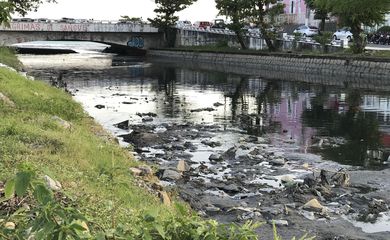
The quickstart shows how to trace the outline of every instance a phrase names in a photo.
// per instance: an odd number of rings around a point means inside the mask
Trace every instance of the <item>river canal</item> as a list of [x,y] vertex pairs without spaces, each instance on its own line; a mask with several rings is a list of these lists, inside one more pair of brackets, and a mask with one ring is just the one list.
[[[319,239],[390,239],[389,187],[390,167],[390,92],[380,92],[371,90],[288,81],[288,79],[270,80],[257,76],[239,75],[184,66],[177,63],[155,62],[151,59],[121,57],[86,51],[81,54],[39,56],[35,55],[19,55],[31,76],[49,83],[60,80],[66,83],[66,87],[83,106],[88,113],[118,138],[124,147],[132,143],[137,159],[156,165],[160,169],[157,174],[166,189],[174,189],[201,214],[224,222],[253,220],[267,222],[276,221],[282,235],[288,238],[308,232],[309,236],[317,235]],[[318,177],[322,169],[331,173],[348,173],[348,187],[330,183],[327,188],[321,185],[301,187],[309,180]],[[314,198],[318,199],[322,205],[321,211],[314,211],[301,206]],[[184,161],[187,169],[183,175],[178,175],[177,165]],[[270,224],[266,224],[260,231],[268,239],[271,229]]]

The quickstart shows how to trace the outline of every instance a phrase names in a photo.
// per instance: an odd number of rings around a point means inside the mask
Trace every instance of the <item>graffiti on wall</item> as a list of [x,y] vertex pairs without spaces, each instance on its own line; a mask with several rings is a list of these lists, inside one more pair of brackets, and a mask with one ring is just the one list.
[[48,23],[26,22],[13,22],[8,26],[0,25],[0,31],[40,31],[44,32],[48,31],[61,32],[126,32],[124,33],[133,32],[153,32],[157,33],[159,29],[154,28],[149,25],[131,24],[118,24],[86,23],[80,23],[82,24],[74,23]]
[[127,42],[127,46],[132,47],[139,48],[143,48],[144,46],[144,39],[145,38],[137,36],[139,37],[131,37],[129,41]]

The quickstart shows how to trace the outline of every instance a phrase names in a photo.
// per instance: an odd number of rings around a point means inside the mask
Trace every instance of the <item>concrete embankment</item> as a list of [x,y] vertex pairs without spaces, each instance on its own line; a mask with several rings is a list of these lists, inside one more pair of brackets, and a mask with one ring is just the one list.
[[390,59],[366,58],[336,57],[330,56],[320,56],[289,54],[288,53],[282,54],[261,53],[257,54],[225,53],[173,50],[151,50],[147,53],[150,60],[157,61],[173,61],[182,66],[196,67],[207,70],[220,71],[239,74],[254,75],[270,79],[274,79],[296,81],[300,81],[330,85],[355,87],[367,89],[390,90]]

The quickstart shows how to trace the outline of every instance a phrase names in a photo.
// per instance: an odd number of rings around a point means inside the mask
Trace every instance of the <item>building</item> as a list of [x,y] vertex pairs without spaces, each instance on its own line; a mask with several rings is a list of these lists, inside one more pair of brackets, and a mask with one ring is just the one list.
[[314,19],[314,12],[309,9],[306,5],[305,0],[278,0],[279,3],[283,3],[285,6],[284,10],[284,14],[280,15],[278,19],[279,22],[287,24],[302,24],[318,26],[319,21]]

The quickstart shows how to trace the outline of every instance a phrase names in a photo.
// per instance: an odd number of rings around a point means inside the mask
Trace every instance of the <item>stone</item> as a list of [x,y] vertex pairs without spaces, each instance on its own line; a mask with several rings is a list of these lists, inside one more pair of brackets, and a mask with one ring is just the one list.
[[129,120],[125,120],[127,121],[124,121],[113,125],[116,127],[123,130],[128,130],[129,128]]
[[100,109],[106,108],[105,107],[105,105],[97,104],[99,105],[95,105],[95,108]]
[[377,214],[388,211],[389,209],[388,205],[386,204],[384,200],[375,199],[375,198],[368,204],[370,213]]
[[181,160],[178,162],[177,169],[180,172],[186,172],[190,170],[190,166],[183,160]]
[[272,220],[268,222],[270,223],[268,224],[275,224],[277,226],[288,226],[289,224],[287,220]]
[[141,175],[144,176],[148,176],[153,174],[153,171],[151,167],[149,166],[144,165],[144,166],[137,167],[142,171]]
[[16,104],[6,96],[2,93],[0,91],[0,100],[2,101],[7,105],[11,107],[16,107]]
[[271,164],[275,166],[281,166],[285,165],[286,161],[285,163],[285,159],[279,158],[277,158],[272,160],[271,159],[270,164]]
[[206,206],[205,208],[206,212],[219,212],[222,210],[220,208],[213,206]]
[[15,230],[16,226],[16,224],[12,222],[6,222],[4,225],[4,227],[8,230]]
[[234,160],[236,157],[237,148],[235,147],[233,147],[229,149],[222,154],[222,158],[226,160]]
[[154,121],[153,117],[144,117],[143,119],[142,117],[142,122],[150,122]]
[[164,205],[169,206],[173,205],[172,204],[171,200],[167,192],[163,191],[159,191],[159,194],[160,198]]
[[282,183],[289,183],[294,182],[294,178],[293,177],[289,175],[284,175],[286,176],[282,176],[281,179]]
[[158,134],[152,133],[134,131],[133,132],[129,134],[121,135],[118,137],[122,137],[125,142],[131,143],[137,147],[139,148],[148,147],[164,143],[162,139],[160,138]]
[[58,181],[54,180],[48,176],[46,175],[45,174],[44,179],[46,182],[47,187],[52,190],[54,191],[58,191],[62,189],[62,185]]
[[52,119],[59,124],[62,128],[66,129],[70,129],[72,128],[72,124],[67,121],[64,120],[57,116],[53,116]]
[[324,211],[325,208],[320,203],[317,199],[312,199],[303,206],[303,209],[311,210],[315,211],[320,212]]
[[203,108],[195,109],[190,110],[191,113],[195,112],[199,112],[208,111],[208,112],[217,111],[213,108],[209,108],[211,107],[207,108]]
[[129,170],[131,171],[133,175],[138,176],[140,176],[142,174],[142,170],[141,170],[137,168],[130,168]]
[[176,171],[170,169],[166,169],[168,170],[165,170],[163,174],[162,179],[167,180],[178,180],[182,178],[182,174]]
[[221,155],[219,154],[212,154],[209,156],[209,160],[212,161],[222,161],[223,159]]
[[202,141],[201,142],[201,143],[207,146],[213,147],[212,148],[221,146],[222,145],[221,143],[217,141],[204,140]]

